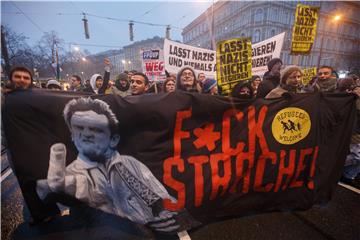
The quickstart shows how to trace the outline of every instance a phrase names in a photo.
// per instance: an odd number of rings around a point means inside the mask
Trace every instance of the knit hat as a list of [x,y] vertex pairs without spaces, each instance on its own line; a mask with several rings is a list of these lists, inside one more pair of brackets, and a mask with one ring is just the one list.
[[271,70],[275,64],[279,63],[279,61],[282,65],[283,64],[282,60],[279,58],[274,58],[267,63],[268,69],[270,72]]
[[50,88],[49,87],[51,88],[51,85],[55,85],[56,86],[60,89],[61,89],[61,85],[57,80],[52,79],[48,80],[48,81],[46,85],[46,88]]
[[217,85],[217,81],[216,80],[211,78],[206,78],[208,79],[205,79],[203,86],[203,92],[205,93],[209,93],[213,87],[215,87]]
[[286,84],[286,80],[289,76],[290,75],[294,72],[296,72],[296,71],[301,73],[302,76],[303,74],[303,73],[300,67],[293,65],[289,65],[291,66],[288,66],[284,69],[281,71],[280,76],[281,74],[280,79],[280,83],[285,84]]
[[128,75],[125,73],[121,73],[117,75],[115,79],[117,81],[124,80],[128,81],[129,79],[128,80]]

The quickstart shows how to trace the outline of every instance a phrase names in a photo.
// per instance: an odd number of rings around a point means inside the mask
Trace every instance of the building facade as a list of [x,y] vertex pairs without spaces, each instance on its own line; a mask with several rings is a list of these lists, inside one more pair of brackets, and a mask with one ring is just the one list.
[[142,63],[141,52],[142,50],[146,50],[158,48],[163,49],[164,43],[164,38],[161,38],[157,36],[156,37],[136,42],[123,48],[124,54],[124,66],[125,70],[131,70],[142,71]]
[[120,51],[118,54],[112,55],[108,57],[111,62],[112,66],[111,70],[110,72],[111,76],[115,76],[121,73],[125,70],[125,65],[124,58],[125,60],[125,55],[123,50],[120,50]]
[[[285,38],[281,58],[286,65],[297,64],[303,67],[313,67],[318,65],[329,65],[334,67],[338,70],[350,71],[354,68],[360,69],[360,19],[359,15],[360,9],[360,2],[329,2],[307,1],[299,1],[303,4],[320,7],[320,14],[317,29],[317,34],[314,45],[310,54],[297,57],[290,55],[292,29],[294,22],[295,9],[298,1],[281,2],[269,1],[265,2],[231,1],[219,1],[214,4],[198,17],[185,27],[182,33],[184,43],[195,46],[211,49],[215,42],[232,38],[246,37],[250,37],[253,43],[257,43],[280,33],[285,32]],[[342,16],[338,22],[333,19],[336,15]]]

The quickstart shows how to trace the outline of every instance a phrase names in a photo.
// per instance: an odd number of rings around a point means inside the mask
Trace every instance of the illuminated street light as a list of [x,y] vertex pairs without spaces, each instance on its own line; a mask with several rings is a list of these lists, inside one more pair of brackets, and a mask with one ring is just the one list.
[[131,61],[129,59],[128,64],[131,64]]
[[340,15],[336,15],[334,18],[334,21],[338,21],[342,18],[341,17]]
[[84,57],[82,57],[82,61],[86,62],[88,60]]
[[75,46],[74,45],[74,50],[77,51],[81,50],[80,49],[79,47]]
[[124,64],[127,62],[123,59],[121,62]]
[[[318,69],[319,67],[321,62],[322,56],[323,45],[324,39],[324,35],[322,34],[321,38],[319,54],[317,64]],[[340,21],[342,16],[340,15],[336,15],[334,16],[336,17],[332,18],[332,22],[336,22],[337,24],[336,30],[335,33],[338,34],[339,22]]]

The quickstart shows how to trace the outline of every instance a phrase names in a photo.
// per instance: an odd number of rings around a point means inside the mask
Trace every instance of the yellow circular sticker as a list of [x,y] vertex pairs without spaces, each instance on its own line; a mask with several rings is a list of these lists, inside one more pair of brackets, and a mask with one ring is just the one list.
[[296,143],[305,138],[308,134],[310,130],[311,126],[311,122],[310,117],[308,113],[302,109],[294,107],[290,107],[281,110],[276,114],[272,123],[272,133],[274,137],[278,142],[282,144],[289,145]]

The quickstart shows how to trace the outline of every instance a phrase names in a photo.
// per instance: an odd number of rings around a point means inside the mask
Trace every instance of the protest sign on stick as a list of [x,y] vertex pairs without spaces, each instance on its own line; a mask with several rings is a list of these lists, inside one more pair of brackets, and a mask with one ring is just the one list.
[[142,69],[144,74],[148,77],[150,81],[154,82],[155,81],[163,81],[166,79],[165,72],[163,56],[163,51],[159,49],[152,49],[148,50],[143,50],[141,51],[142,63]]
[[315,67],[311,68],[303,69],[304,77],[303,75],[302,83],[304,86],[308,85],[310,81],[311,81],[313,77],[315,77],[317,72],[317,68]]
[[216,58],[217,60],[217,78],[218,84],[221,94],[228,95],[239,81],[243,81],[251,79],[251,70],[252,72],[251,63],[251,50],[252,52],[251,44],[251,40],[248,38],[237,38],[228,40],[217,42]]
[[314,43],[315,38],[316,34],[317,23],[319,15],[319,7],[315,7],[301,4],[298,4],[296,10],[295,14],[295,18],[292,35],[291,54],[309,54]]
[[195,47],[188,45],[172,41],[165,39],[164,46],[164,52],[165,68],[168,72],[177,74],[183,67],[192,67],[196,74],[203,73],[208,77],[215,78],[216,72],[216,65],[215,67],[216,59],[215,57],[216,51]]

